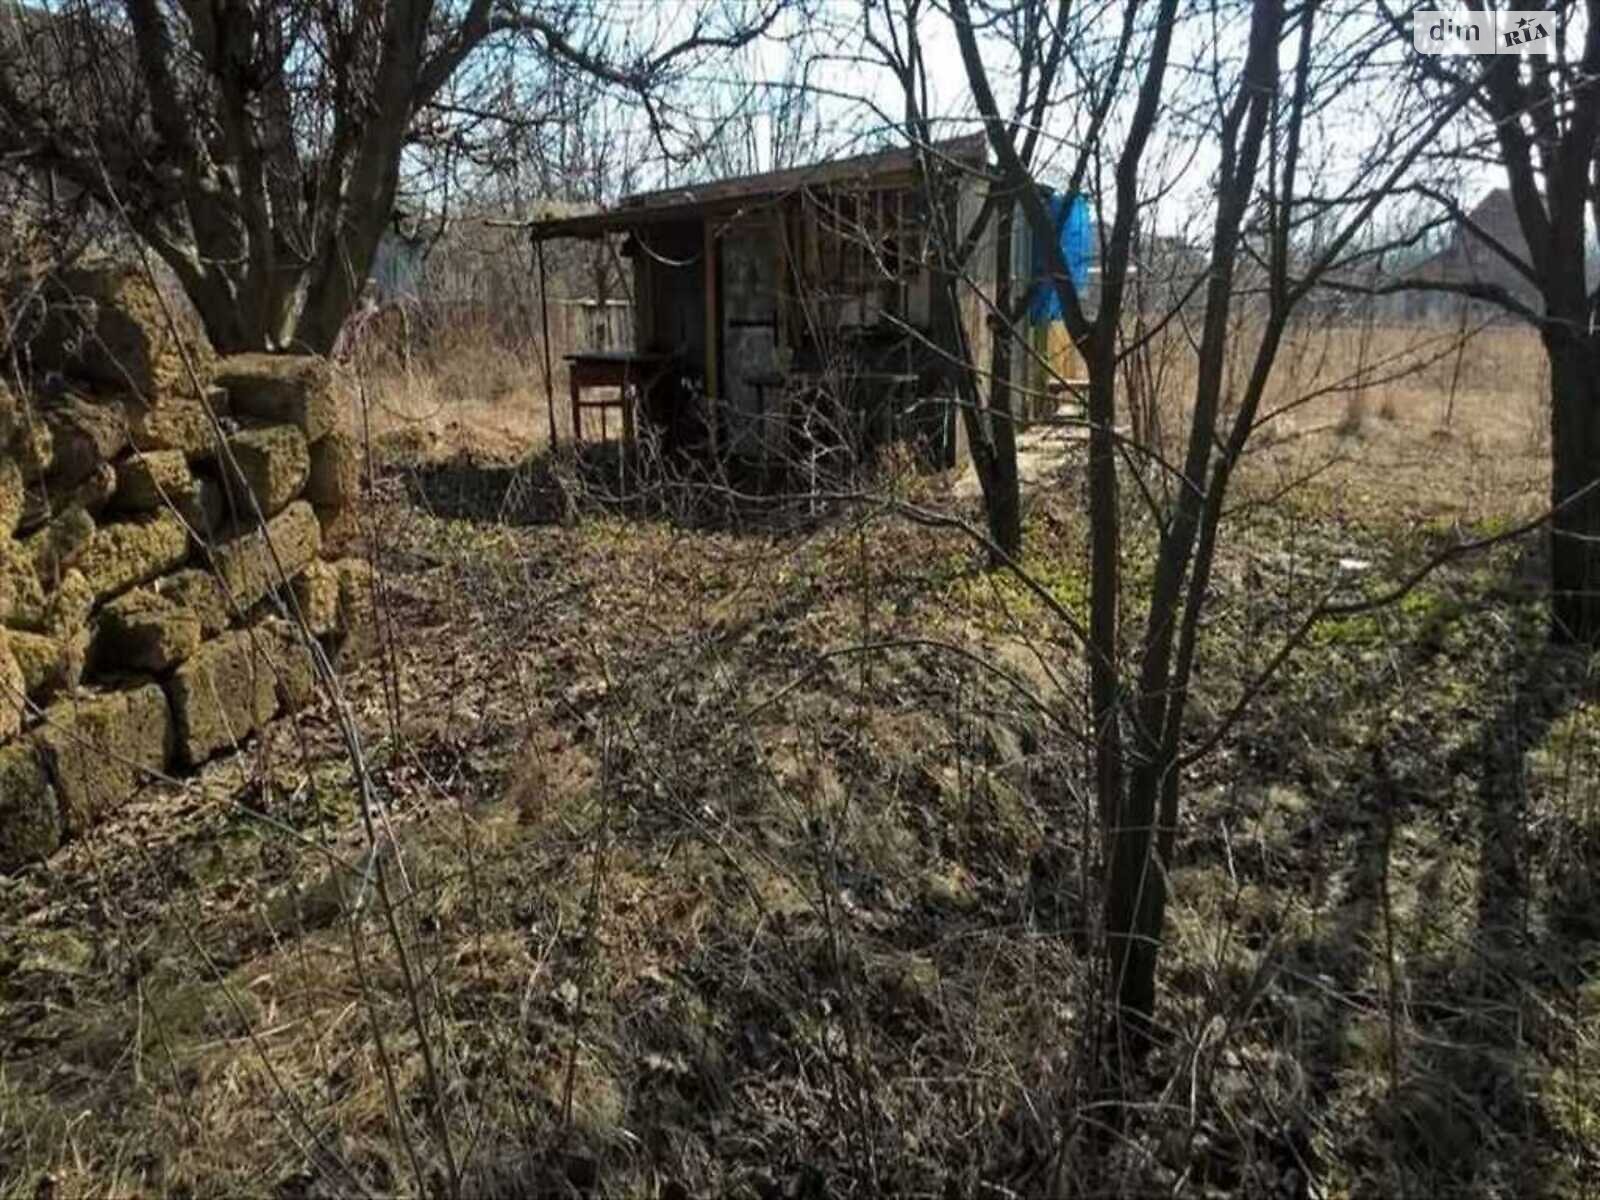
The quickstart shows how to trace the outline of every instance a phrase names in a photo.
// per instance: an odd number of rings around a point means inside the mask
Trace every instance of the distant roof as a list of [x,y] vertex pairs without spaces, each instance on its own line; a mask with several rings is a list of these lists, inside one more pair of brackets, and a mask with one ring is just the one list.
[[[528,229],[534,238],[592,237],[645,225],[678,220],[711,211],[787,194],[803,187],[845,183],[908,173],[916,168],[916,155],[911,148],[902,147],[844,158],[832,159],[802,166],[631,195],[621,199],[613,208],[590,214],[531,222]],[[982,132],[931,144],[928,151],[938,158],[979,170],[986,164],[986,138]]]

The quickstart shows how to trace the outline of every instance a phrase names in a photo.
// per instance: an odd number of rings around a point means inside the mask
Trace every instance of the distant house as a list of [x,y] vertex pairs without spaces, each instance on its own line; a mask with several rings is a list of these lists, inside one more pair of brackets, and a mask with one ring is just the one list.
[[[1432,256],[1392,273],[1395,279],[1450,283],[1485,283],[1495,285],[1537,312],[1542,307],[1536,287],[1514,263],[1530,264],[1528,246],[1518,221],[1511,193],[1508,188],[1497,188],[1489,192],[1467,215],[1471,225],[1455,223],[1448,243]],[[1502,318],[1504,310],[1492,304],[1472,300],[1451,292],[1420,289],[1402,291],[1379,300],[1379,316],[1388,320],[1425,323],[1468,320],[1474,323]]]

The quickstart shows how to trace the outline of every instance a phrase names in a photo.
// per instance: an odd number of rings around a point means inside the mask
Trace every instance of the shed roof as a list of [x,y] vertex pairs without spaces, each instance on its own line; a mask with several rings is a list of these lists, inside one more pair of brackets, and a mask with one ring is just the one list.
[[[590,237],[694,217],[793,192],[801,187],[860,182],[914,171],[917,159],[912,149],[902,147],[779,170],[624,196],[614,208],[588,214],[532,222],[528,228],[533,238]],[[982,132],[931,144],[930,153],[954,164],[981,169],[986,163],[986,138]]]

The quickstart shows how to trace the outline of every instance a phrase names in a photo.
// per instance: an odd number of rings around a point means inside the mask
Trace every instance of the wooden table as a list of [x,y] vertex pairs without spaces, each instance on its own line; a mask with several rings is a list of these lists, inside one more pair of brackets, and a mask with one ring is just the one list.
[[[621,409],[624,445],[631,447],[635,439],[635,405],[670,368],[674,361],[673,355],[630,351],[595,351],[565,355],[569,368],[574,443],[583,441],[581,413],[586,409],[599,409],[602,414],[602,439],[605,434],[605,410],[616,408]],[[619,395],[603,400],[584,400],[583,391],[592,388],[616,388]]]

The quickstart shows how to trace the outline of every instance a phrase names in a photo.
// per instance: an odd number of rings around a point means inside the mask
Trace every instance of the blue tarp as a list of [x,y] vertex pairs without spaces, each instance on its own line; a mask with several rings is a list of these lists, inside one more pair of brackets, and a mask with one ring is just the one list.
[[[1047,193],[1043,198],[1058,232],[1058,242],[1068,275],[1080,295],[1087,286],[1089,268],[1093,257],[1094,240],[1089,204],[1082,194]],[[1062,319],[1063,313],[1059,297],[1050,276],[1050,263],[1046,244],[1034,241],[1031,270],[1036,280],[1030,306],[1031,319],[1039,323]]]

